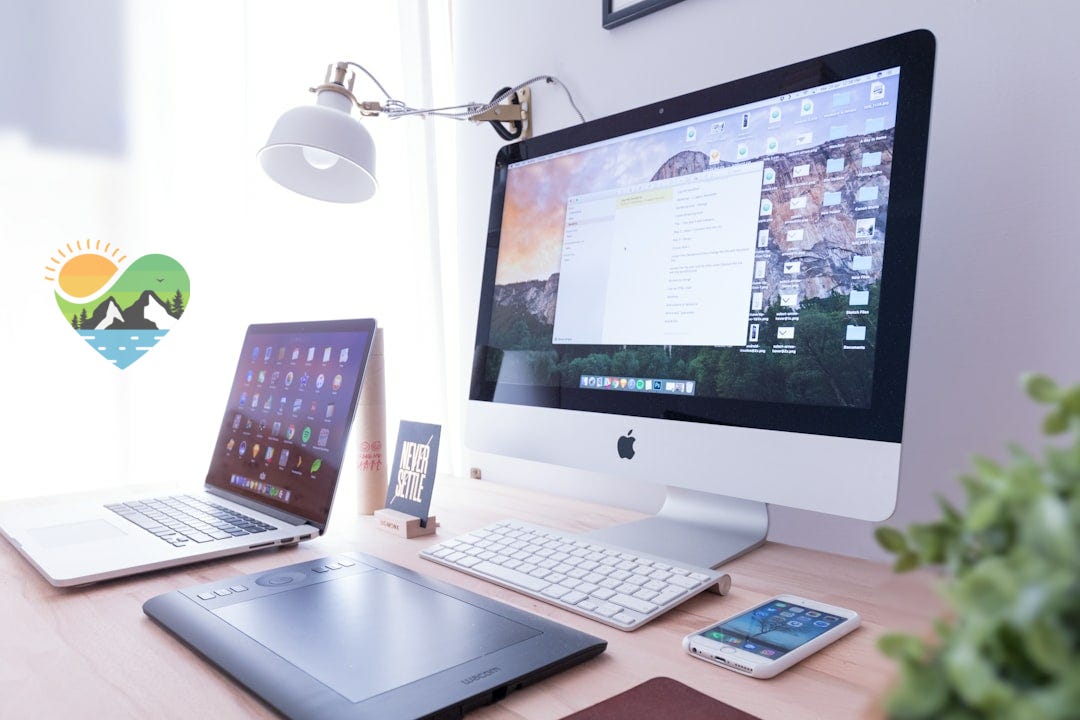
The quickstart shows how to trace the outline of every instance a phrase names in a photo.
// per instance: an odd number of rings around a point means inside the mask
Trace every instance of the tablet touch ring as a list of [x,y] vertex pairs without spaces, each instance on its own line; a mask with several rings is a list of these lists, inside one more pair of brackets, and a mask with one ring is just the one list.
[[295,581],[303,579],[306,575],[305,573],[295,572],[274,572],[260,577],[255,581],[258,585],[266,587],[278,587],[290,584]]

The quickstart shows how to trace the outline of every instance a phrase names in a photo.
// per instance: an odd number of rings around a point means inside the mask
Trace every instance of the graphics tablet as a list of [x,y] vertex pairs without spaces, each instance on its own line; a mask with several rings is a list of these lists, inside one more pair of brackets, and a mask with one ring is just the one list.
[[291,718],[417,718],[460,717],[466,710],[494,702],[511,692],[604,652],[606,641],[364,554],[348,553],[175,591],[149,599],[142,608],[146,614],[275,709]]

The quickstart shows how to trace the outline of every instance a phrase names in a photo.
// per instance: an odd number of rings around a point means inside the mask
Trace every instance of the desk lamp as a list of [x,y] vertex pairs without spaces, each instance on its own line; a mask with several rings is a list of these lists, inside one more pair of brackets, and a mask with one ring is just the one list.
[[[501,88],[487,104],[474,103],[438,108],[414,108],[391,97],[380,82],[362,66],[348,61],[329,65],[322,85],[309,89],[316,95],[316,104],[290,109],[279,118],[258,157],[263,169],[276,182],[293,191],[320,200],[343,203],[361,202],[374,196],[376,187],[374,142],[365,127],[350,113],[355,106],[361,116],[385,115],[393,119],[408,116],[431,116],[490,123],[503,140],[513,140],[531,135],[531,85],[541,81],[561,87],[583,123],[584,118],[566,87],[556,78],[545,75],[534,77],[516,86]],[[357,410],[359,434],[357,468],[360,475],[357,501],[359,514],[369,515],[384,505],[387,482],[387,458],[383,348],[383,329],[377,328]],[[357,69],[365,74],[385,96],[384,102],[357,100],[353,92]]]
[[[556,77],[545,75],[534,77],[514,87],[503,87],[487,104],[472,103],[438,108],[414,108],[392,97],[372,74],[357,63],[346,61],[328,66],[323,84],[310,89],[316,96],[315,105],[301,106],[285,112],[277,122],[258,156],[264,170],[276,182],[294,191],[316,199],[343,203],[364,201],[373,196],[377,186],[375,175],[375,149],[371,136],[351,111],[355,105],[361,116],[385,115],[393,119],[407,116],[440,117],[490,123],[503,140],[513,140],[531,135],[531,97],[529,86],[541,81],[561,87],[580,118],[585,121],[569,92]],[[353,95],[356,70],[364,72],[385,96],[385,101],[360,101]]]

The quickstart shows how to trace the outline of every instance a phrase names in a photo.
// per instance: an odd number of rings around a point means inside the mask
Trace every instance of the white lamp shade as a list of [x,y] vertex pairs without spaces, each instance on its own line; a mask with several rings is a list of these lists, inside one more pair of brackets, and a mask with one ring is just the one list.
[[262,167],[271,178],[283,186],[312,198],[341,203],[360,202],[371,198],[376,191],[374,142],[366,129],[347,112],[331,106],[339,97],[319,97],[319,104],[294,108],[283,114],[274,127],[267,142],[258,155]]

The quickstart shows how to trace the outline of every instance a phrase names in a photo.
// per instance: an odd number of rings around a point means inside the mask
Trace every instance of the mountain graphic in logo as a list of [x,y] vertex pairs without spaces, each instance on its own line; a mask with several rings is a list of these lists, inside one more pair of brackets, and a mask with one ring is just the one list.
[[108,243],[87,240],[59,247],[46,266],[46,281],[55,282],[55,301],[70,327],[107,360],[122,369],[129,366],[157,344],[183,315],[190,299],[190,280],[183,266],[171,257],[160,254],[145,255],[129,263],[120,249]]

